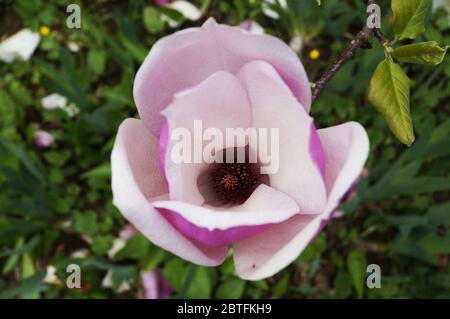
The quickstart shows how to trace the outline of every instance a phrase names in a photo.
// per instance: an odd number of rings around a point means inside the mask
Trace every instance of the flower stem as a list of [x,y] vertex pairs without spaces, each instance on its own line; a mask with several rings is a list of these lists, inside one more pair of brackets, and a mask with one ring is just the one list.
[[177,296],[175,297],[178,299],[185,299],[190,286],[195,274],[197,267],[195,264],[190,264],[190,265],[185,278],[183,282],[183,284]]

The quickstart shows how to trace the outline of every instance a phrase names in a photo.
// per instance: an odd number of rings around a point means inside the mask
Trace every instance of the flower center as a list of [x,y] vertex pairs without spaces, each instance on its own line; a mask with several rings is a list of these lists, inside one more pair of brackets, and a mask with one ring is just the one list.
[[245,201],[257,187],[260,179],[260,176],[257,165],[249,163],[221,163],[212,173],[212,178],[211,182],[214,190],[219,197],[224,200],[232,203]]

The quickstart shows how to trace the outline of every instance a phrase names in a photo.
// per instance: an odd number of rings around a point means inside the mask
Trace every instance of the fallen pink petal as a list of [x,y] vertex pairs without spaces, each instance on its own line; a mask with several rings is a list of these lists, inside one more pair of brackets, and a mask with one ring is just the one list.
[[173,291],[169,284],[164,277],[160,269],[156,269],[151,271],[141,273],[141,280],[145,299],[166,299],[171,297]]
[[48,148],[53,144],[55,140],[53,136],[49,133],[43,130],[39,129],[38,128],[35,132],[34,141],[37,147],[38,146],[40,148]]

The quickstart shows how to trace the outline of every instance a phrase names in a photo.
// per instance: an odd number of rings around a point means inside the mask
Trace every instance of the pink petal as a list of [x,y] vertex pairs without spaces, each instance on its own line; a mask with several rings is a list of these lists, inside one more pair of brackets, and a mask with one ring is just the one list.
[[369,142],[367,134],[364,128],[358,122],[347,122],[347,123],[324,129],[318,130],[318,132],[325,154],[327,176],[325,181],[328,194],[328,202],[324,217],[327,219],[334,209],[338,206],[341,199],[348,191],[359,177],[363,168],[369,152]]
[[55,140],[53,136],[49,133],[43,130],[37,129],[35,132],[34,141],[37,147],[38,146],[40,148],[48,148],[53,144]]
[[175,228],[188,237],[209,246],[219,246],[228,245],[232,243],[255,235],[269,228],[274,224],[268,224],[253,226],[240,226],[234,227],[224,230],[217,229],[209,230],[205,227],[199,227],[185,219],[182,215],[166,209],[158,209],[161,213]]
[[[321,146],[318,139],[314,137],[315,130],[313,126],[313,120],[306,112],[270,64],[262,61],[254,61],[245,65],[239,73],[238,77],[246,89],[251,103],[253,122],[253,126],[257,128],[274,128],[279,129],[279,168],[276,173],[269,175],[271,186],[295,199],[300,208],[300,213],[314,214],[322,212],[326,203],[326,191],[320,168]],[[315,163],[315,159],[319,160],[319,163]]]
[[158,282],[158,276],[156,272],[157,271],[149,271],[151,272],[142,273],[141,275],[141,279],[142,285],[144,289],[144,295],[145,299],[159,299]]
[[148,128],[155,134],[159,134],[163,121],[160,111],[168,105],[175,93],[199,84],[214,73],[220,71],[226,71],[236,75],[243,65],[254,60],[263,60],[273,65],[283,79],[303,106],[309,111],[311,93],[309,83],[302,64],[296,55],[285,43],[274,37],[267,35],[254,35],[239,28],[216,24],[214,20],[209,20],[200,28],[193,28],[181,31],[160,40],[155,44],[136,75],[134,90],[134,96],[141,117]]
[[165,157],[169,141],[169,130],[168,123],[169,122],[165,121],[162,126],[159,138],[159,143],[160,141],[159,148],[159,165],[160,171],[163,175],[167,182],[167,178],[165,174]]
[[242,205],[228,208],[206,207],[200,207],[183,202],[171,201],[154,201],[154,206],[159,209],[165,217],[169,219],[175,227],[187,236],[205,244],[212,245],[228,244],[253,235],[267,229],[270,225],[282,222],[290,218],[298,212],[298,207],[294,200],[283,193],[276,190],[262,183]]
[[147,299],[164,299],[169,298],[172,292],[172,289],[168,283],[165,279],[161,270],[162,269],[154,269],[154,270],[146,272],[141,273],[141,282],[144,289],[144,297]]
[[316,128],[313,122],[311,125],[311,132],[309,144],[311,157],[319,170],[323,179],[325,180],[326,176],[326,168],[324,151]]
[[329,186],[329,193],[327,205],[323,212],[319,215],[298,215],[280,224],[275,225],[268,230],[251,238],[236,243],[234,249],[234,258],[236,271],[240,278],[256,280],[271,276],[279,271],[295,260],[298,256],[317,234],[331,216],[342,198],[358,177],[368,156],[369,144],[367,135],[363,127],[357,123],[351,122],[342,125],[318,131],[325,153],[327,177],[327,189]]
[[[224,133],[226,128],[247,128],[251,123],[251,114],[246,92],[234,76],[225,72],[217,72],[197,86],[176,94],[172,103],[162,112],[168,123],[168,139],[174,129],[185,128],[191,133],[192,141],[192,161],[194,153],[194,143],[199,142],[201,151],[207,143],[201,141],[202,136],[195,136],[194,127],[194,120],[202,120],[203,131],[209,128],[215,128]],[[169,185],[170,200],[184,201],[196,205],[203,205],[204,199],[197,186],[197,178],[211,165],[200,159],[202,163],[174,163],[171,159],[171,149],[178,141],[170,140],[166,143],[161,142],[162,147],[161,151],[165,152],[163,168]]]
[[134,119],[127,119],[120,125],[111,157],[113,202],[126,218],[153,243],[171,252],[180,257],[198,264],[211,266],[222,263],[227,254],[227,247],[218,247],[212,248],[188,239],[171,226],[169,222],[153,207],[148,198],[163,196],[167,191],[167,186],[159,171],[158,158],[158,140],[144,126],[141,121]]
[[266,231],[253,237],[235,243],[234,250],[234,257],[235,271],[239,277],[248,280],[257,280],[269,277],[275,274],[292,262],[309,243],[319,229],[320,225],[320,215],[297,215],[280,224],[275,225]]
[[126,241],[127,241],[137,234],[136,228],[132,225],[131,224],[127,224],[120,232],[119,234],[120,238]]

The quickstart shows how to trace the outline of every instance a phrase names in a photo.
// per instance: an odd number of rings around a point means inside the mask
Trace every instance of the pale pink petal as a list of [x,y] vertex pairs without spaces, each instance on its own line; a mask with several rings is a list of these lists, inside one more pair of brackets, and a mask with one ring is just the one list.
[[127,241],[137,234],[137,230],[136,229],[133,225],[129,224],[128,224],[120,231],[119,235],[122,240]]
[[141,272],[141,281],[144,291],[144,295],[145,299],[165,299],[169,298],[172,292],[172,289],[164,277],[161,269],[156,269],[146,272]]
[[358,177],[368,156],[369,144],[367,135],[363,127],[357,123],[351,122],[342,125],[318,131],[325,152],[327,179],[327,184],[330,188],[327,205],[323,212],[319,215],[297,215],[289,220],[274,226],[268,230],[251,238],[236,243],[234,249],[235,269],[240,278],[256,280],[272,276],[296,259],[303,250],[317,234],[329,219],[342,198]]
[[314,163],[315,163],[320,172],[323,179],[325,180],[326,176],[326,168],[324,151],[316,128],[313,122],[311,125],[310,146],[309,144],[310,149],[310,153]]
[[161,213],[175,228],[188,237],[209,246],[219,246],[228,245],[242,239],[248,238],[269,229],[274,224],[266,224],[254,226],[239,226],[233,227],[223,230],[218,229],[210,230],[205,227],[199,227],[185,219],[182,215],[170,210],[164,209],[158,209]]
[[257,59],[266,61],[275,67],[277,71],[299,101],[309,112],[311,93],[309,83],[302,64],[296,55],[287,45],[277,38],[267,35],[257,35],[247,32],[241,28],[221,25],[212,20],[208,20],[201,28],[192,28],[181,31],[160,40],[155,44],[136,75],[134,87],[134,97],[141,117],[149,129],[155,134],[159,134],[163,121],[160,111],[168,105],[175,93],[199,84],[214,73],[220,71],[225,71],[236,74],[244,64]]
[[[315,163],[315,159],[321,157],[321,145],[314,136],[315,130],[313,124],[313,120],[306,112],[270,64],[262,61],[254,61],[245,65],[239,73],[238,77],[247,91],[250,100],[254,127],[259,128],[279,129],[279,168],[276,173],[269,175],[270,185],[276,189],[285,193],[296,200],[300,208],[300,213],[309,214],[316,214],[322,212],[326,203],[326,190],[320,169],[321,163]],[[312,147],[311,142],[317,144]]]
[[167,178],[165,172],[165,156],[166,154],[169,141],[169,129],[167,119],[163,124],[160,134],[159,139],[160,144],[159,145],[159,165],[160,171],[163,175],[167,182]]
[[142,285],[144,289],[144,295],[145,299],[159,299],[158,278],[158,274],[154,271],[149,271],[151,272],[146,272],[141,274],[141,279]]
[[173,201],[156,201],[152,204],[157,208],[182,232],[187,236],[209,245],[228,244],[240,239],[249,237],[267,229],[269,225],[282,222],[290,218],[298,212],[298,207],[295,201],[283,193],[276,190],[262,183],[242,205],[231,207],[200,207],[183,202]]
[[363,168],[369,152],[369,140],[365,130],[358,122],[349,122],[341,125],[319,130],[318,132],[325,154],[327,176],[325,180],[328,194],[328,202],[324,217],[328,218],[331,213],[337,206],[342,197],[345,195],[359,177]]
[[43,130],[39,129],[38,128],[35,132],[34,140],[37,147],[38,146],[40,148],[48,148],[53,144],[55,140],[53,136],[49,133]]
[[281,224],[275,225],[268,230],[253,237],[235,243],[234,248],[234,261],[236,274],[241,278],[248,280],[257,280],[269,277],[275,274],[292,262],[310,242],[320,228],[320,215],[297,215]]
[[[203,205],[204,199],[197,186],[197,179],[210,165],[203,160],[202,154],[203,148],[208,142],[202,142],[202,133],[209,128],[216,128],[225,135],[225,128],[246,128],[251,125],[251,115],[247,95],[235,76],[221,71],[214,74],[197,86],[176,94],[172,103],[162,112],[168,123],[168,137],[167,147],[161,142],[162,147],[161,151],[165,152],[163,168],[169,185],[170,200],[184,201],[196,205]],[[197,142],[197,148],[200,152],[199,163],[175,163],[172,159],[172,148],[179,141],[170,139],[173,131],[185,127],[191,134],[191,160],[194,161],[194,147]],[[202,130],[198,132],[194,132],[194,124],[195,120],[201,120]]]
[[154,244],[163,248],[182,258],[198,264],[211,266],[222,263],[227,254],[227,247],[218,247],[212,248],[188,239],[173,228],[170,224],[152,205],[148,198],[161,196],[168,191],[163,177],[160,173],[158,162],[158,139],[150,133],[138,119],[127,119],[120,125],[111,157],[112,180],[113,202],[127,219]]
[[290,218],[298,212],[298,207],[296,203],[293,199],[281,192],[276,190],[262,183],[243,204],[229,207],[210,207],[204,206],[200,207],[188,203],[177,201],[154,201],[153,206],[159,209],[168,209],[176,212],[194,224],[200,227],[204,227],[210,230],[219,229],[223,230],[234,227],[241,226],[249,226],[275,223],[279,223]]

